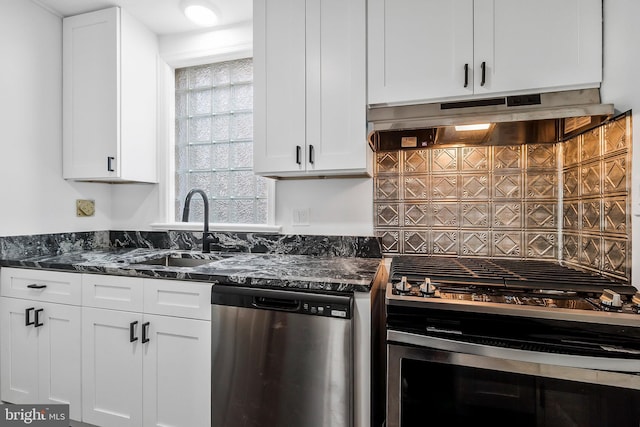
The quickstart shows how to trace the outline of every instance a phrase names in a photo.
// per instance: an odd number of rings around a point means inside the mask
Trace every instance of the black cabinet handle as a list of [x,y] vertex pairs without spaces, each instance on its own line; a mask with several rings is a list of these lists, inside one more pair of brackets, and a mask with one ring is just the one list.
[[464,66],[464,88],[467,88],[468,86],[469,81],[468,80],[469,65],[467,62]]
[[138,321],[135,321],[130,323],[130,342],[134,342],[138,340],[138,337],[135,336],[135,327],[138,323]]
[[314,164],[315,153],[314,152],[314,147],[313,145],[309,145],[309,162],[310,164]]
[[150,322],[146,322],[142,324],[142,343],[146,343],[150,341],[148,337],[148,328],[150,324]]
[[39,317],[39,313],[43,312],[45,310],[43,309],[37,309],[39,310],[35,310],[35,322],[34,327],[38,327],[43,326],[43,323],[40,322]]
[[35,307],[30,307],[32,308],[27,308],[25,311],[25,326],[29,326],[34,324],[34,322],[32,321],[30,321],[30,312],[34,311],[35,309]]
[[484,86],[486,81],[486,64],[487,63],[483,62],[481,64],[481,86]]
[[47,287],[47,285],[39,284],[41,285],[35,284],[30,284],[32,285],[28,285],[27,288],[34,289],[43,289]]
[[107,171],[110,172],[114,172],[113,166],[112,165],[112,161],[115,160],[115,157],[107,157]]
[[296,163],[300,165],[301,163],[301,146],[297,145],[296,148]]

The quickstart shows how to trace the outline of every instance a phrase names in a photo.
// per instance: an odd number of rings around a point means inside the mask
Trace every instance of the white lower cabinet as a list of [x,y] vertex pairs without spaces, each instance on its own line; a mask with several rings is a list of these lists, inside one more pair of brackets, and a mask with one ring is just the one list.
[[[210,373],[211,333],[210,321],[197,318],[211,315],[202,315],[204,300],[201,295],[211,294],[207,284],[138,279],[144,289],[145,307],[152,307],[166,307],[167,311],[173,313],[176,306],[182,307],[185,314],[191,309],[195,318],[191,318],[89,307],[82,307],[82,358],[83,422],[108,427],[172,426],[177,427],[210,427]],[[109,277],[114,286],[123,278]]]
[[[2,401],[17,404],[69,404],[70,419],[81,420],[81,306],[48,302],[52,299],[64,299],[63,292],[51,297],[49,290],[58,288],[61,283],[66,283],[71,288],[76,288],[74,283],[79,277],[63,273],[33,274],[31,270],[3,268],[1,272],[0,323],[0,397]],[[23,292],[24,298],[7,297],[16,291]],[[69,301],[76,301],[75,291],[68,294]]]
[[17,404],[70,404],[70,419],[104,427],[210,427],[211,362],[210,283],[57,272],[3,267],[0,271],[0,400]]

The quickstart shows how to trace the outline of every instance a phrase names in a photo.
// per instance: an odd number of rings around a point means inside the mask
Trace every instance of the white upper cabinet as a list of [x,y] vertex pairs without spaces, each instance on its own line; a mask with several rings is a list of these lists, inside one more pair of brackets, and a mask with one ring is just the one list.
[[384,0],[369,0],[368,54],[368,104],[396,104],[481,97],[491,94],[527,93],[598,87],[602,79],[602,5],[601,0]]
[[65,179],[116,182],[157,182],[156,162],[156,108],[158,49],[156,36],[118,7],[64,18],[63,23],[63,174]]
[[371,175],[371,152],[366,142],[366,15],[365,0],[305,0],[255,0],[254,8],[254,170],[257,174],[271,177]]

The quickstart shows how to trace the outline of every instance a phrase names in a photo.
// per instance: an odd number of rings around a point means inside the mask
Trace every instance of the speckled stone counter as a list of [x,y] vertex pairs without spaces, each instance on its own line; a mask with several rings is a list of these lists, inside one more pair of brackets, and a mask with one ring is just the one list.
[[[10,254],[6,252],[0,262],[1,267],[17,267],[36,268],[87,273],[202,281],[218,284],[240,285],[262,287],[281,287],[292,289],[338,292],[342,293],[369,292],[383,258],[372,257],[340,256],[329,250],[330,255],[298,255],[293,247],[288,253],[255,253],[234,251],[205,254],[198,250],[182,250],[173,248],[135,247],[122,248],[114,247],[103,248],[93,245],[71,245],[68,251],[29,251],[21,250]],[[175,259],[205,259],[201,265],[191,266],[166,266],[153,264],[157,258],[165,256]],[[274,240],[252,237],[253,241],[270,242]],[[287,243],[301,239],[287,238]],[[317,245],[315,251],[323,246]]]

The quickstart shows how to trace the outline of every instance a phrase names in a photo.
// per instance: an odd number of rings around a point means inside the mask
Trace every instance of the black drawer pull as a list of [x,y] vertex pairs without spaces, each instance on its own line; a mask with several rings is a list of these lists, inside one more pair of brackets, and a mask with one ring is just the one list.
[[301,163],[301,146],[297,145],[296,148],[296,162],[299,166]]
[[45,310],[43,309],[39,309],[35,311],[35,323],[34,325],[36,328],[45,325],[39,321],[39,313],[43,312]]
[[47,287],[47,285],[41,284],[30,284],[32,285],[28,285],[27,288],[34,289],[43,289]]
[[35,307],[30,307],[32,308],[27,308],[25,311],[25,326],[29,326],[34,324],[34,322],[32,321],[30,321],[30,312],[34,311],[35,309]]
[[114,172],[113,166],[112,165],[112,161],[115,160],[115,157],[107,157],[107,171],[110,172]]
[[135,327],[138,323],[138,321],[135,321],[130,323],[130,342],[134,342],[138,340],[138,337],[135,336]]
[[148,328],[150,324],[150,322],[146,322],[142,324],[142,343],[146,343],[150,341],[150,340],[148,337]]
[[481,64],[481,86],[484,86],[486,81],[486,64],[487,63],[483,62]]
[[464,88],[467,88],[468,86],[469,81],[468,80],[469,65],[467,62],[464,66]]

